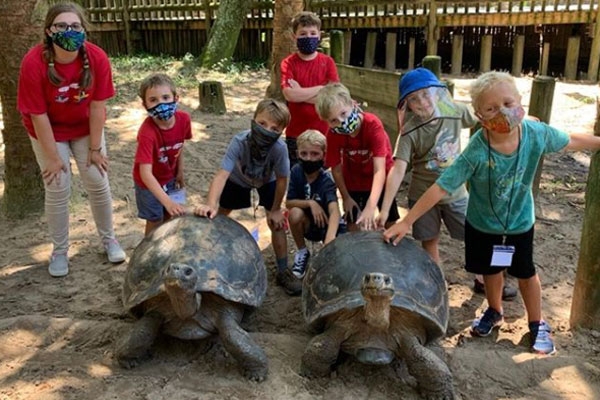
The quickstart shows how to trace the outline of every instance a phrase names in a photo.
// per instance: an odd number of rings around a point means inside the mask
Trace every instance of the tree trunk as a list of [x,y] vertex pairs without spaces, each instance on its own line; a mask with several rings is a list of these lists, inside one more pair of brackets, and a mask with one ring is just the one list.
[[[600,231],[597,226],[600,216],[600,152],[595,152],[592,158],[589,171],[586,192],[586,204],[582,232],[578,265],[574,287],[570,319],[571,328],[581,327],[600,331]],[[597,113],[594,134],[600,137],[600,101],[596,99]]]
[[266,93],[267,97],[275,98],[280,100],[284,100],[280,84],[280,65],[282,60],[287,56],[297,50],[293,36],[291,22],[294,16],[304,10],[304,0],[275,0],[274,8],[272,53],[269,62],[271,73],[271,81]]
[[13,27],[4,31],[5,38],[0,41],[0,98],[4,127],[2,133],[5,146],[5,183],[3,201],[3,209],[10,218],[21,218],[33,213],[43,212],[44,192],[40,172],[26,131],[22,124],[16,105],[17,85],[21,60],[30,47],[41,40],[45,15],[48,9],[48,3],[44,0],[3,0],[0,4],[0,26]]
[[209,38],[206,46],[201,57],[201,67],[206,68],[210,68],[222,60],[229,60],[233,56],[237,43],[240,31],[245,21],[250,4],[250,0],[221,0],[219,6],[215,22],[210,31]]

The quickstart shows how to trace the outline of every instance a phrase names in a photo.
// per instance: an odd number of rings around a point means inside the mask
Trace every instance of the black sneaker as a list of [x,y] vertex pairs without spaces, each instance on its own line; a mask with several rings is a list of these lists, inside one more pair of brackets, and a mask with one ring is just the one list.
[[278,272],[276,277],[276,281],[278,285],[282,287],[287,294],[291,296],[297,296],[301,294],[302,290],[302,281],[296,278],[292,273],[288,267],[282,272]]
[[[504,285],[502,295],[502,300],[509,301],[513,301],[516,297],[518,292],[516,288],[509,285]],[[485,294],[485,288],[484,283],[479,281],[480,280],[475,279],[473,289],[474,292],[480,294]]]
[[475,319],[472,324],[471,331],[472,336],[478,336],[483,337],[487,336],[491,333],[494,328],[500,326],[503,322],[503,315],[498,312],[494,309],[489,306],[481,317]]
[[296,278],[301,279],[304,277],[310,256],[310,252],[307,250],[301,254],[296,252],[294,263],[292,269],[293,274]]

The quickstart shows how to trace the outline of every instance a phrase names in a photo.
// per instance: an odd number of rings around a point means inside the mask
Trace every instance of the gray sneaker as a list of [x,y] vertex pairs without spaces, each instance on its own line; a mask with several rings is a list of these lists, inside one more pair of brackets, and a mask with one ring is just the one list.
[[116,239],[109,239],[103,241],[103,245],[107,255],[108,259],[111,263],[120,263],[125,261],[126,255],[125,253]]
[[51,257],[48,269],[49,274],[53,277],[63,277],[67,275],[69,271],[68,266],[68,258],[66,253],[54,253]]

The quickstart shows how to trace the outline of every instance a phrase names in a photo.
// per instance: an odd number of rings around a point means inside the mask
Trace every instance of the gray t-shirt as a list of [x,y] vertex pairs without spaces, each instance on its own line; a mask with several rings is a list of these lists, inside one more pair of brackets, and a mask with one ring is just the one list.
[[272,146],[264,160],[257,161],[251,157],[248,141],[250,130],[247,130],[233,137],[229,145],[221,164],[222,169],[230,172],[229,180],[238,185],[247,188],[258,188],[280,177],[288,177],[290,169],[289,159],[286,145],[281,138]]
[[[452,163],[459,155],[461,151],[460,139],[461,129],[472,127],[477,123],[474,116],[464,104],[456,103],[456,107],[461,110],[461,119],[437,119],[403,136],[399,135],[394,152],[394,157],[407,162],[412,165],[412,177],[408,193],[408,198],[416,202],[422,195]],[[463,184],[459,189],[445,196],[439,203],[443,204],[450,203],[467,196],[466,188]]]

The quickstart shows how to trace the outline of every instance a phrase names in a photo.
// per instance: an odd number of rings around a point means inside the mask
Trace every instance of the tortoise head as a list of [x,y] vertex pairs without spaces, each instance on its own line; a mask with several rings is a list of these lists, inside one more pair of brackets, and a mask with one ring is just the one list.
[[196,284],[198,279],[198,275],[195,269],[189,265],[178,263],[174,263],[169,265],[163,270],[163,274],[165,290],[169,298],[174,311],[179,318],[183,320],[192,316],[198,311],[201,303],[201,294],[196,292]]
[[363,278],[361,286],[361,293],[365,299],[364,314],[364,321],[368,324],[379,329],[387,329],[389,325],[390,306],[395,293],[393,281],[389,275],[381,273],[367,273]]

